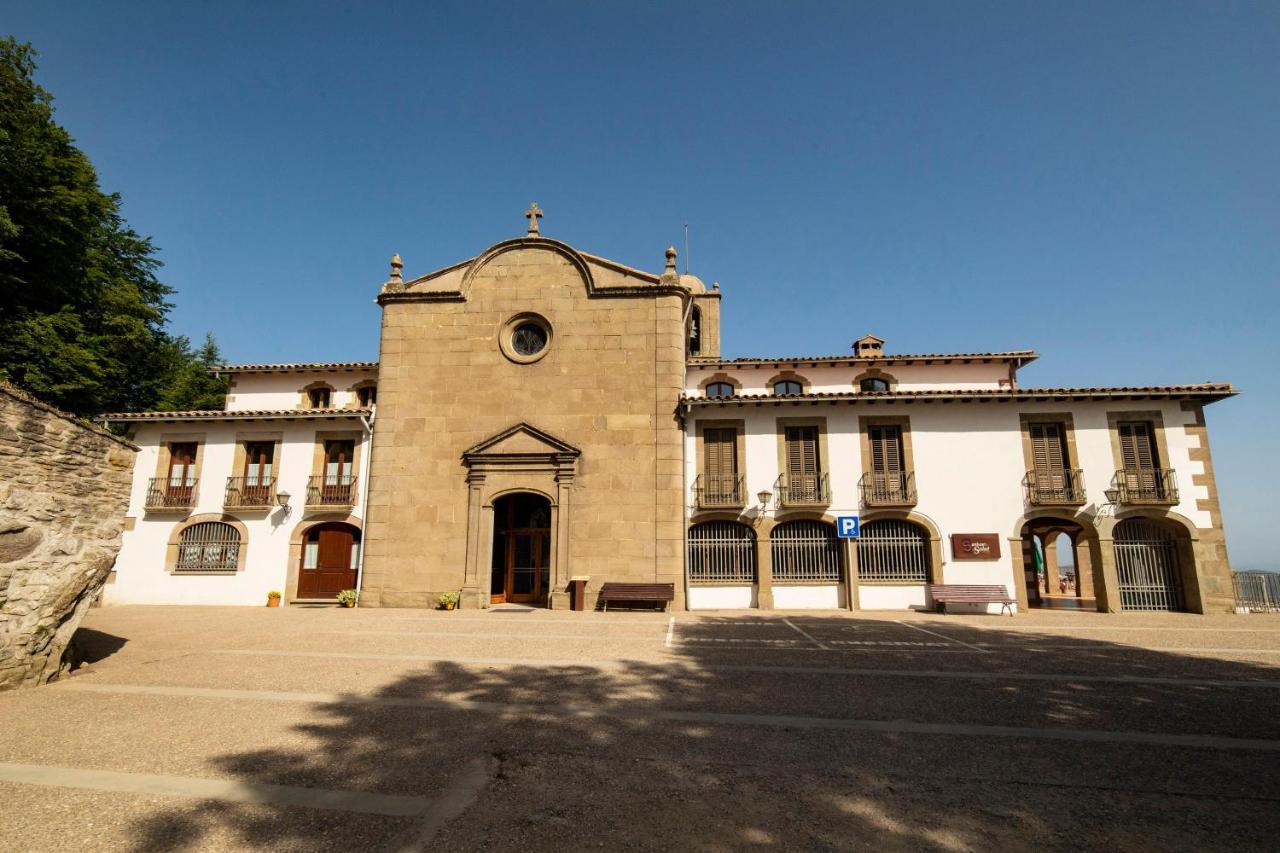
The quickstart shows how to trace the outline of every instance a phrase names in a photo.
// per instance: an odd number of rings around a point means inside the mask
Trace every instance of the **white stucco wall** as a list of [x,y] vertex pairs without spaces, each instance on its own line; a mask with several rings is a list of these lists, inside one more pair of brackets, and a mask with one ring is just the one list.
[[[909,417],[918,503],[914,511],[932,522],[942,539],[943,577],[946,582],[1004,584],[1013,596],[1022,580],[1019,554],[1009,554],[1008,538],[1016,534],[1019,519],[1027,512],[1022,482],[1025,472],[1019,413],[1072,413],[1078,466],[1083,468],[1088,501],[1084,513],[1110,512],[1103,495],[1116,469],[1107,419],[1107,412],[1160,411],[1163,420],[1169,459],[1161,463],[1177,470],[1180,503],[1171,509],[1203,529],[1212,525],[1209,513],[1196,508],[1196,500],[1207,496],[1207,488],[1193,485],[1192,476],[1202,472],[1202,463],[1190,461],[1189,452],[1196,442],[1182,427],[1193,422],[1192,414],[1181,411],[1178,401],[1138,401],[1103,402],[858,404],[814,405],[772,404],[693,409],[686,435],[686,479],[691,521],[698,521],[691,488],[697,473],[696,421],[729,419],[745,421],[743,473],[750,504],[760,490],[774,491],[778,474],[778,418],[821,417],[826,419],[828,456],[823,462],[832,490],[831,516],[847,514],[873,515],[859,509],[858,483],[862,473],[858,426],[859,415]],[[867,609],[901,609],[925,604],[923,588],[861,584],[860,607]],[[991,561],[956,561],[951,558],[949,537],[954,533],[994,533],[1001,538],[1001,557]],[[787,513],[772,505],[766,513],[781,520]]]
[[376,371],[318,372],[292,373],[239,373],[230,375],[234,384],[228,396],[227,410],[234,411],[292,409],[300,407],[302,388],[322,380],[335,389],[332,408],[344,408],[355,405],[354,395],[348,390],[358,382],[376,378]]
[[838,584],[780,585],[775,583],[773,587],[774,608],[779,610],[800,609],[838,609],[841,605]]
[[689,586],[688,595],[688,606],[690,610],[705,609],[748,609],[756,606],[756,588],[752,585],[718,586],[697,586]]
[[[264,605],[268,591],[279,590],[289,598],[295,591],[286,589],[290,539],[296,528],[314,523],[303,518],[306,488],[312,469],[316,431],[360,429],[359,420],[351,419],[316,421],[260,421],[233,423],[142,424],[133,439],[141,448],[136,460],[128,515],[136,519],[134,529],[125,532],[113,582],[104,587],[104,604],[146,603],[161,604]],[[232,471],[237,433],[283,432],[281,458],[276,461],[277,490],[291,493],[291,511],[287,514],[281,509],[230,514],[248,528],[245,569],[230,575],[181,575],[166,571],[166,552],[171,535],[185,517],[180,513],[147,513],[144,506],[149,479],[155,476],[162,434],[175,440],[182,434],[203,435],[203,454],[199,474],[197,505],[191,514],[221,514],[227,477],[240,475]],[[361,477],[367,468],[368,441],[360,449]],[[364,482],[355,499],[362,500]]]
[[[937,363],[933,364],[902,364],[880,367],[881,371],[892,376],[899,390],[951,390],[996,389],[1008,386],[1009,374],[1008,365],[1001,363]],[[700,394],[699,385],[713,374],[724,373],[741,383],[743,394],[771,394],[770,380],[782,372],[782,368],[729,365],[724,367],[691,367],[687,373],[686,392],[692,395]],[[811,392],[832,393],[852,391],[854,379],[869,369],[864,366],[854,367],[820,364],[816,367],[806,365],[796,368],[785,368],[809,381]]]

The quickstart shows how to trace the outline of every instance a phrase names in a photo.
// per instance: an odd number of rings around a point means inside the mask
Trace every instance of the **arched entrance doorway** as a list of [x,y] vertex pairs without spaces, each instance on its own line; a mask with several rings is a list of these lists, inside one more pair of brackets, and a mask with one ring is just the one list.
[[516,493],[504,496],[494,501],[494,531],[491,585],[491,603],[513,602],[545,605],[550,588],[551,504],[547,498],[534,493]]
[[303,538],[296,597],[300,599],[331,599],[344,589],[355,589],[361,537],[359,528],[344,522],[325,522],[309,527]]
[[1158,520],[1146,518],[1133,518],[1117,522],[1112,533],[1122,610],[1135,610],[1181,611],[1185,609],[1185,604],[1176,534],[1169,524]]
[[1021,530],[1024,579],[1027,605],[1033,608],[1094,609],[1097,605],[1093,560],[1085,528],[1077,522],[1057,517],[1044,517],[1028,520]]

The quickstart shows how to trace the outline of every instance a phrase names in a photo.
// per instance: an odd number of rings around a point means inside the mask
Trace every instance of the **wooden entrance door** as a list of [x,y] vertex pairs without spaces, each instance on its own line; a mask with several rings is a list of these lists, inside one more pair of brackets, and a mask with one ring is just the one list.
[[297,598],[333,598],[342,590],[355,588],[358,551],[360,541],[359,532],[355,527],[344,523],[325,523],[311,528],[305,536],[297,590]]
[[550,552],[550,503],[546,498],[532,494],[515,494],[500,499],[494,504],[495,522],[491,584],[491,603],[511,602],[541,604],[545,602],[549,591]]

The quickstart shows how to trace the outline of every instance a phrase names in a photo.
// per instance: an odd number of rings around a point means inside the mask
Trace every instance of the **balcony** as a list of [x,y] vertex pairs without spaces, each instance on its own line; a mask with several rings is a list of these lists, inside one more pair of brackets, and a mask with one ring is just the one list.
[[224,499],[224,508],[246,510],[270,508],[274,502],[276,485],[274,478],[252,477],[228,477]]
[[828,476],[825,472],[820,474],[782,474],[775,484],[780,506],[787,507],[826,506],[831,501]]
[[338,475],[312,476],[308,481],[306,495],[306,507],[319,509],[328,508],[352,508],[355,504],[355,489],[354,476],[349,473]]
[[155,512],[163,512],[167,511],[184,512],[194,508],[196,501],[198,482],[197,478],[178,479],[164,477],[150,479],[145,502],[145,510]]
[[917,498],[913,472],[882,473],[868,472],[863,475],[859,483],[862,505],[868,507],[909,507],[917,504]]
[[744,505],[743,480],[741,475],[704,475],[697,476],[693,485],[696,506],[700,509],[741,509]]
[[1112,481],[1112,489],[1108,491],[1107,497],[1111,502],[1126,505],[1174,505],[1178,503],[1179,496],[1175,469],[1135,468],[1117,470]]
[[1025,473],[1024,484],[1027,504],[1031,506],[1081,506],[1086,502],[1083,472],[1079,469],[1051,469],[1049,470],[1030,470]]

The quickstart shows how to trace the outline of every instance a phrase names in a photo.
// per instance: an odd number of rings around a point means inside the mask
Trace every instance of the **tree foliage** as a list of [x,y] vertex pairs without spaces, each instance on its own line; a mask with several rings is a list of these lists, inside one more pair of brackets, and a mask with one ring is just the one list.
[[130,229],[120,214],[120,196],[102,192],[93,166],[53,118],[52,96],[34,82],[35,50],[11,37],[0,40],[0,376],[57,406],[85,416],[101,413],[212,401],[212,378],[195,379],[192,370],[203,370],[200,359],[218,351],[211,337],[202,348],[192,350],[187,339],[171,337],[164,329],[172,290],[155,276],[160,263],[150,240]]

